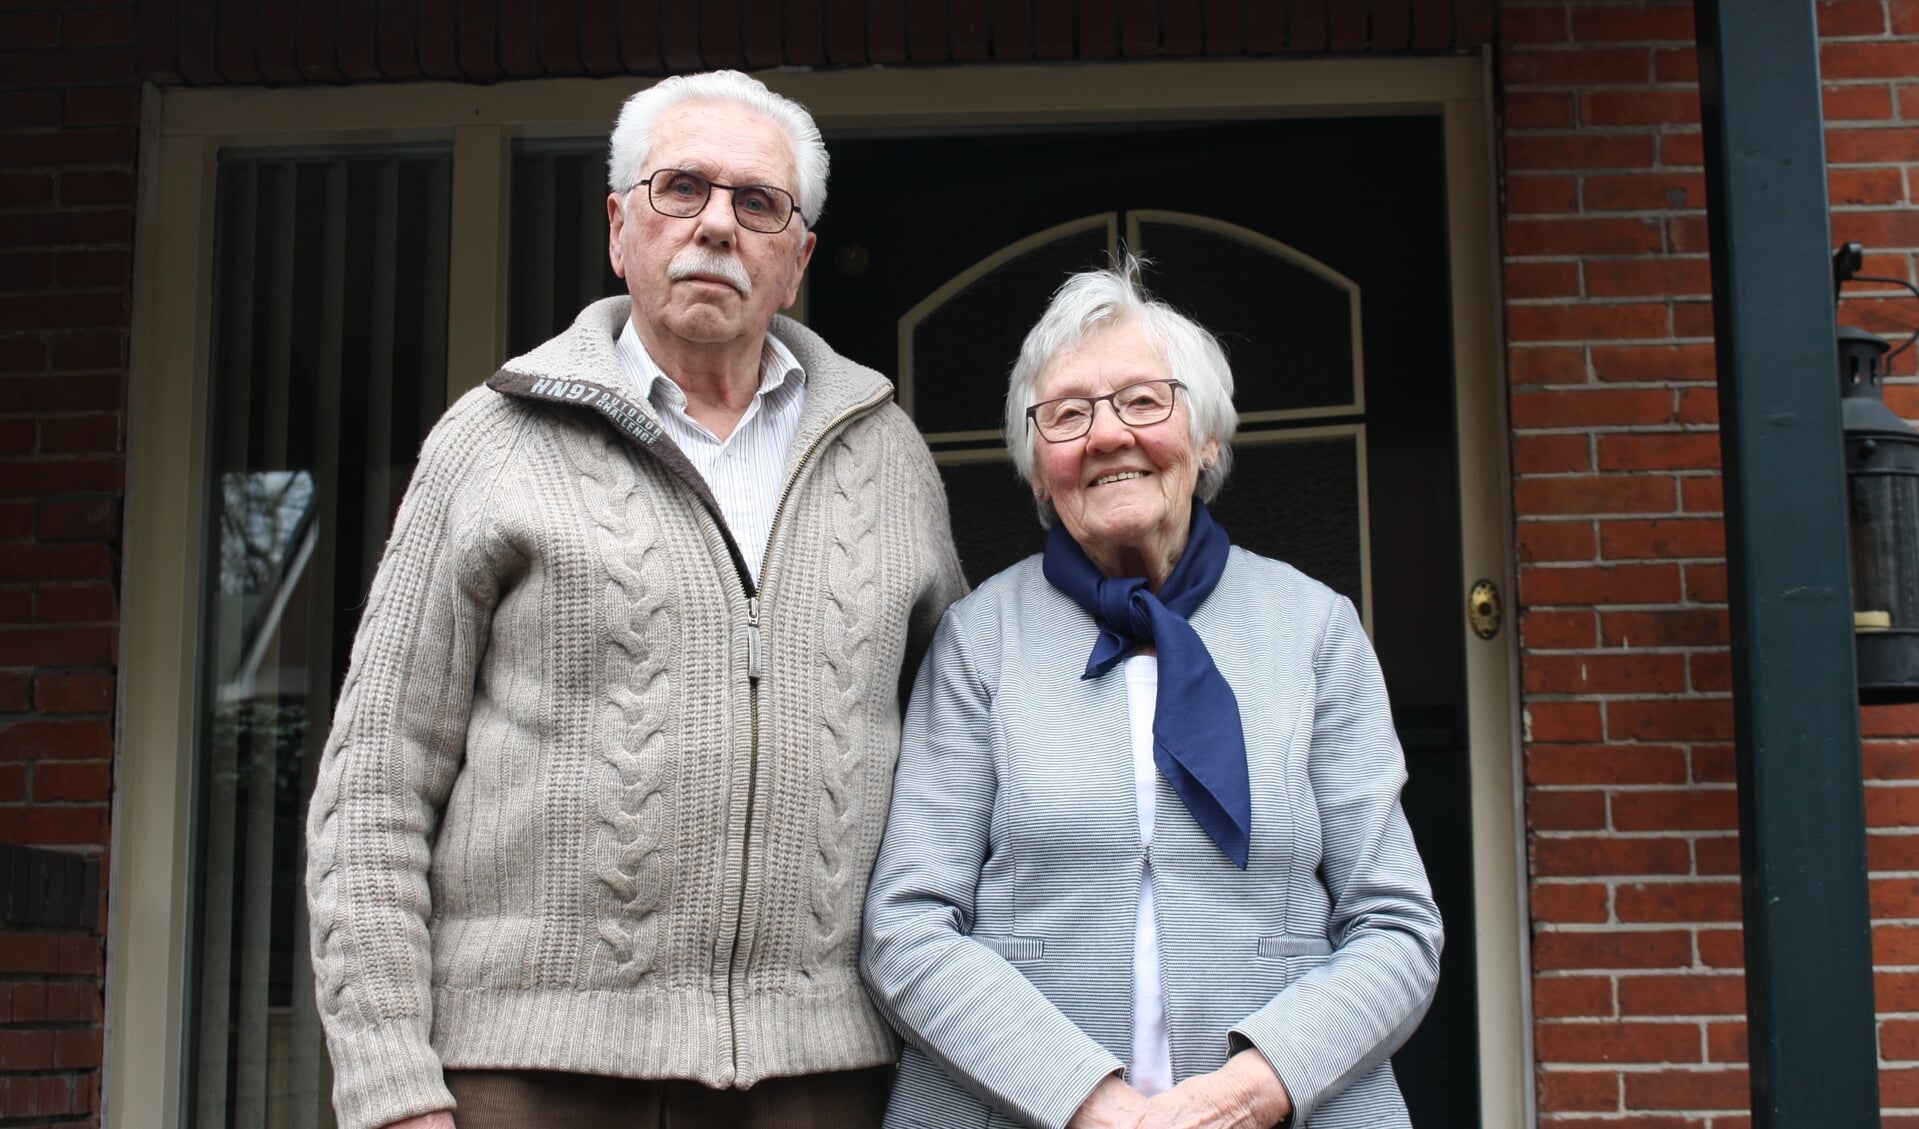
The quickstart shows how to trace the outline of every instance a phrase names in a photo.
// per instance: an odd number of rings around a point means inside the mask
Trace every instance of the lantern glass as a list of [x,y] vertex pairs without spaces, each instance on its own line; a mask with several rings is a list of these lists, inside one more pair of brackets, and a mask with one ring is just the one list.
[[1919,559],[1919,476],[1903,474],[1854,474],[1847,479],[1851,505],[1852,570],[1855,612],[1886,612],[1892,628],[1919,628],[1919,569],[1913,566]]

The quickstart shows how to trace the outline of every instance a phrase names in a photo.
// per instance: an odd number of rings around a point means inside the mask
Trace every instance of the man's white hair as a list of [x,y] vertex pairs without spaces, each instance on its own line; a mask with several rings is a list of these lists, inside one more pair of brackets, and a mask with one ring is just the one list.
[[799,185],[781,187],[793,190],[803,222],[810,228],[816,225],[824,209],[830,161],[818,127],[802,105],[768,89],[761,81],[738,71],[724,70],[669,77],[627,98],[610,138],[608,181],[611,192],[624,193],[653,169],[648,165],[655,127],[667,110],[687,103],[720,103],[736,105],[772,120],[786,137],[793,156]]
[[[1184,383],[1189,431],[1195,453],[1210,439],[1218,441],[1218,458],[1200,470],[1195,490],[1201,501],[1212,502],[1229,474],[1232,458],[1230,443],[1237,426],[1233,376],[1224,351],[1213,334],[1187,316],[1147,292],[1141,281],[1141,260],[1128,251],[1116,267],[1075,273],[1056,291],[1048,307],[1025,338],[1010,375],[1004,421],[1006,444],[1021,480],[1035,486],[1035,445],[1044,441],[1028,424],[1026,409],[1037,401],[1039,384],[1052,363],[1100,329],[1125,322],[1136,322],[1165,362],[1171,377]],[[1050,501],[1038,502],[1041,525],[1050,527],[1055,514]]]

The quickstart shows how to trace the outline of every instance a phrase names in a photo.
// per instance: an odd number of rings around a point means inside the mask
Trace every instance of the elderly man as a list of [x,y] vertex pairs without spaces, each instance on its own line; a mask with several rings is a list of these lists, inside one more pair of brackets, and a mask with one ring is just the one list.
[[886,382],[775,311],[795,299],[826,193],[827,153],[807,112],[747,76],[729,72],[671,78],[629,99],[612,136],[609,254],[630,295],[591,304],[567,331],[507,365],[448,412],[428,439],[365,610],[309,813],[307,879],[315,965],[342,1127],[847,1126],[878,1123],[897,1043],[864,994],[856,968],[860,905],[884,826],[899,733],[901,693],[944,607],[963,591],[939,477]]

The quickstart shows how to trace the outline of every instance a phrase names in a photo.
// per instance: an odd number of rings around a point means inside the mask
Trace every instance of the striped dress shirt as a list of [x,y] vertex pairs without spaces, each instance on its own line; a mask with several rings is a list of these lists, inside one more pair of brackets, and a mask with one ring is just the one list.
[[700,473],[720,506],[726,526],[738,544],[757,584],[771,525],[783,487],[790,448],[799,425],[805,401],[806,372],[789,349],[769,332],[762,352],[759,390],[729,436],[722,440],[687,414],[685,391],[650,356],[629,319],[617,340],[617,352],[630,392],[647,397],[667,433]]

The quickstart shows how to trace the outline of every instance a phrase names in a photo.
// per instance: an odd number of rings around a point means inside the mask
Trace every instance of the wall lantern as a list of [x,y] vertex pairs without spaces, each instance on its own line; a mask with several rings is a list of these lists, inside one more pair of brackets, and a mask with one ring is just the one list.
[[[1848,492],[1852,587],[1859,694],[1862,705],[1919,702],[1919,436],[1884,402],[1884,380],[1890,360],[1919,339],[1919,331],[1891,353],[1887,340],[1849,325],[1838,326],[1837,352]],[[1847,280],[1900,284],[1919,294],[1919,290],[1903,280],[1860,276],[1864,248],[1853,242],[1834,254],[1835,295]]]

